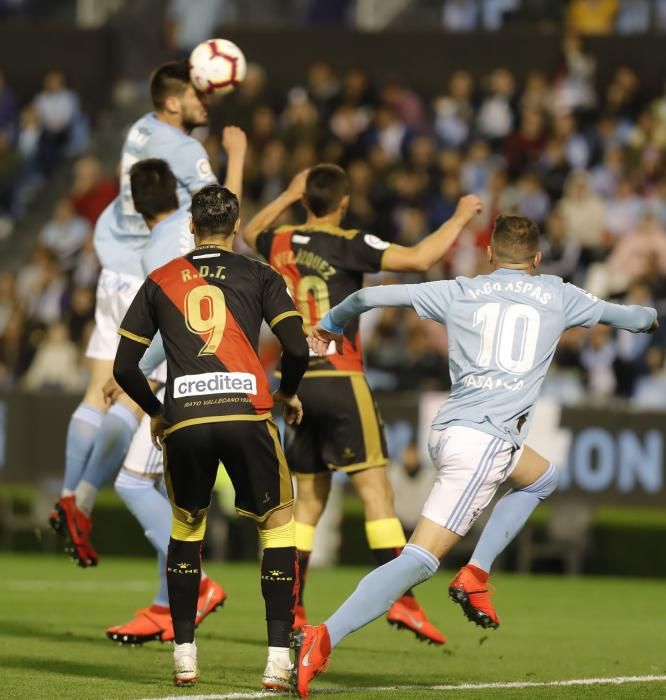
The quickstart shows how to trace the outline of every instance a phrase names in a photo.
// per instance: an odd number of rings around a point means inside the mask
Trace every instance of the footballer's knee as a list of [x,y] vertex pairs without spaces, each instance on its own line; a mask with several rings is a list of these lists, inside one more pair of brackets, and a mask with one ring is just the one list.
[[384,467],[369,469],[351,474],[350,479],[364,507],[366,520],[374,520],[394,517],[393,491]]
[[326,506],[331,486],[331,473],[318,473],[313,475],[296,475],[297,483],[297,493],[294,508],[294,514],[296,521],[307,525],[316,526]]
[[270,518],[263,522],[256,524],[263,549],[290,547],[295,547],[295,522],[292,513],[286,509],[283,511],[278,511],[271,516],[275,516],[279,513],[281,517],[277,518]]
[[515,467],[511,473],[509,478],[509,482],[514,489],[524,489],[534,484],[545,475],[551,466],[550,462],[534,450],[525,444]]
[[202,509],[196,513],[192,514],[172,503],[172,516],[171,539],[183,542],[195,542],[203,540],[206,528],[207,516],[208,508]]
[[524,487],[520,490],[536,495],[540,500],[544,500],[550,496],[557,489],[559,480],[559,473],[554,464],[549,463],[548,467],[544,473],[535,481],[527,487]]

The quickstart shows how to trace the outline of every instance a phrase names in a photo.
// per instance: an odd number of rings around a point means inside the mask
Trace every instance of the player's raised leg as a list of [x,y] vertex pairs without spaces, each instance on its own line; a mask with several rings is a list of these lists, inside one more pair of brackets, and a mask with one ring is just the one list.
[[[395,514],[393,502],[393,492],[384,467],[375,467],[350,474],[350,478],[364,506],[366,520],[365,527],[367,541],[377,565],[381,566],[395,559],[402,551],[406,541],[402,526]],[[420,639],[436,644],[444,644],[447,638],[433,625],[409,588],[400,595],[391,606],[387,614],[387,621],[394,626],[410,630]]]
[[65,472],[61,496],[48,518],[53,530],[67,539],[66,549],[80,566],[85,567],[96,564],[98,559],[97,555],[89,540],[92,524],[92,519],[77,506],[75,491],[80,482],[95,444],[96,439],[104,422],[107,408],[103,400],[102,387],[112,373],[113,359],[102,359],[90,358],[90,379],[83,400],[75,410],[71,417],[66,438],[65,463]]
[[304,599],[304,592],[310,558],[313,548],[316,525],[321,517],[326,505],[331,486],[331,474],[329,470],[325,472],[305,473],[296,473],[297,487],[297,498],[294,505],[295,533],[295,539],[298,561],[298,598],[296,603],[294,621],[294,630],[308,623],[307,618]]
[[437,524],[422,517],[410,541],[396,558],[371,572],[358,585],[353,593],[324,624],[305,627],[294,635],[296,682],[298,692],[301,697],[307,697],[309,693],[309,684],[319,673],[327,671],[331,652],[346,636],[386,613],[392,604],[412,588],[432,577],[439,567],[439,560],[456,544],[460,537]]
[[535,508],[556,490],[558,478],[557,467],[525,445],[508,482],[514,487],[498,501],[482,533],[468,565],[464,566],[452,581],[449,588],[450,597],[460,605],[468,619],[485,628],[495,628],[499,626],[500,620],[491,601],[488,580],[493,563],[497,557],[518,534]]
[[301,697],[307,697],[310,681],[320,672],[326,669],[330,652],[348,635],[381,615],[408,590],[431,577],[437,570],[439,562],[468,531],[474,521],[487,505],[510,470],[514,454],[511,444],[493,436],[466,427],[455,426],[442,430],[433,430],[430,439],[430,454],[438,468],[437,479],[423,508],[422,515],[409,543],[398,557],[372,572],[361,581],[355,591],[324,624],[315,627],[305,626],[297,640],[297,686]]

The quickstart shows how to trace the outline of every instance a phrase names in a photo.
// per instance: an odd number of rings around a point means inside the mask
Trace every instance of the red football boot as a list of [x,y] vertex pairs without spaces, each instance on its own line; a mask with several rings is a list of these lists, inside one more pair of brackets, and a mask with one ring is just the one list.
[[489,596],[494,592],[488,584],[488,575],[476,566],[465,565],[458,573],[449,586],[449,595],[453,601],[459,604],[468,620],[484,628],[491,628],[495,629],[499,626],[500,621]]
[[123,645],[139,645],[151,641],[160,641],[165,642],[174,640],[174,632],[169,607],[157,605],[137,611],[136,617],[124,625],[108,628],[106,634],[109,639]]
[[432,644],[443,645],[447,641],[443,634],[431,623],[418,602],[413,596],[402,596],[392,605],[387,614],[387,621],[396,627],[410,630],[422,641],[426,641]]
[[65,537],[67,541],[65,551],[69,553],[74,561],[81,567],[96,566],[99,558],[89,538],[92,527],[92,518],[84,514],[76,505],[74,494],[59,498],[49,518],[52,528]]
[[304,606],[302,605],[296,604],[294,611],[294,619],[293,628],[296,632],[304,626],[308,624],[307,614]]
[[211,613],[224,604],[227,595],[221,587],[214,581],[208,577],[201,581],[197,606],[197,613],[195,621],[196,627]]
[[295,661],[294,665],[296,689],[300,698],[307,698],[309,694],[309,683],[320,673],[327,671],[331,652],[331,643],[329,634],[325,623],[315,626],[306,625],[300,631],[293,634],[293,645],[295,652]]

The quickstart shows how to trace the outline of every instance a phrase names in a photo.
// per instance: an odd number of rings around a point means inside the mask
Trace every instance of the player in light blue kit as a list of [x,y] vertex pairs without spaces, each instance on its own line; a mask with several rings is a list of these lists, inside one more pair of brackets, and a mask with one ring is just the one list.
[[[86,354],[90,359],[91,375],[84,398],[73,414],[69,426],[66,445],[66,464],[62,495],[50,517],[51,527],[65,536],[74,560],[82,567],[97,564],[98,558],[89,537],[92,526],[91,514],[98,490],[111,478],[121,464],[137,426],[141,411],[124,395],[107,412],[101,389],[110,376],[118,341],[117,329],[144,277],[140,255],[149,238],[149,230],[133,206],[128,175],[133,164],[146,158],[159,157],[167,161],[176,178],[179,206],[188,208],[192,193],[216,180],[204,149],[200,143],[188,134],[196,127],[208,124],[206,105],[190,83],[187,62],[163,64],[152,76],[150,87],[155,112],[145,115],[130,128],[122,149],[120,194],[101,215],[95,228],[94,243],[102,268],[97,291],[95,326]],[[237,192],[241,174],[228,171],[227,186]]]
[[450,595],[461,604],[469,618],[486,627],[500,624],[488,598],[485,580],[494,560],[516,535],[539,502],[556,490],[557,469],[523,443],[530,426],[534,404],[563,330],[576,326],[591,327],[599,322],[634,332],[652,332],[658,327],[656,310],[639,306],[622,306],[605,302],[555,276],[534,274],[541,260],[538,227],[524,217],[501,216],[496,220],[488,253],[494,271],[487,275],[421,284],[384,286],[359,290],[329,312],[311,334],[311,347],[321,355],[333,340],[340,342],[343,328],[354,316],[376,307],[413,307],[422,319],[431,319],[447,325],[452,391],[433,422],[428,448],[439,473],[414,533],[400,556],[366,576],[345,603],[322,625],[306,627],[297,639],[297,686],[302,698],[307,696],[310,681],[328,666],[329,655],[344,637],[383,614],[404,591],[434,576],[441,560],[466,533],[505,480],[514,487],[496,504],[468,566],[451,582]]

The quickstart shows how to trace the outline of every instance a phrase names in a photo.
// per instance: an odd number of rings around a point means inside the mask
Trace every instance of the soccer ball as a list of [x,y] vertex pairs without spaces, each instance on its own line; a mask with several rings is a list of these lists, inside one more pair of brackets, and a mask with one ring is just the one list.
[[222,39],[211,39],[197,45],[191,53],[189,59],[190,79],[196,89],[208,94],[223,94],[231,92],[244,80],[246,73],[246,60],[241,50],[233,42]]

